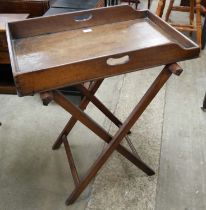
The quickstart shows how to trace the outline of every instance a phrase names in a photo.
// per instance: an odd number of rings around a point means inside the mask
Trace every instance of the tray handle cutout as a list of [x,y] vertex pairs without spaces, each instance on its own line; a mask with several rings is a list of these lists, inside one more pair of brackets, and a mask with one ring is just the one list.
[[91,19],[92,19],[93,15],[90,13],[85,14],[79,15],[74,17],[74,21],[78,22],[82,22],[87,21]]
[[125,56],[118,58],[108,58],[107,61],[106,61],[109,66],[123,65],[124,64],[128,63],[130,59],[128,55],[125,55]]

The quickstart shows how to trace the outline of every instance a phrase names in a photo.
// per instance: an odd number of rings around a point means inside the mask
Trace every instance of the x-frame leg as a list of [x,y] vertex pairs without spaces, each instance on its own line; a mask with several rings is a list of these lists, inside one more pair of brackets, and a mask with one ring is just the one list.
[[[76,88],[80,90],[84,95],[84,97],[82,101],[79,106],[80,109],[82,110],[86,109],[87,106],[90,101],[92,101],[95,106],[101,111],[118,127],[122,126],[122,122],[115,116],[111,113],[109,109],[100,102],[94,95],[103,81],[102,79],[100,80],[95,81],[89,89],[89,90],[82,85],[83,84],[76,85]],[[77,120],[72,116],[67,124],[57,139],[52,148],[55,150],[56,149],[58,149],[63,142],[63,141],[62,137],[65,135],[67,136],[74,126],[76,124]],[[128,134],[132,133],[129,130]]]
[[[76,120],[72,115],[71,117],[67,124],[64,128],[61,133],[52,147],[53,150],[55,150],[59,148],[63,142],[63,140],[62,138],[64,135],[67,136],[74,126],[78,120]],[[103,79],[99,79],[101,80],[98,80],[94,82],[93,83],[90,87],[89,90],[91,94],[95,94],[98,89],[102,83],[103,81]],[[79,106],[79,107],[81,110],[85,110],[90,101],[90,100],[85,97],[84,97],[81,102]]]
[[118,127],[121,127],[122,123],[116,116],[112,114],[110,110],[103,104],[102,105],[101,101],[97,98],[89,91],[82,85],[80,84],[81,85],[76,85],[76,88],[80,90],[96,107],[106,116]]
[[[112,136],[103,128],[100,126],[91,118],[79,108],[74,105],[73,104],[73,103],[67,100],[63,94],[58,91],[54,91],[53,94],[54,100],[61,106],[66,110],[71,113],[73,117],[77,119],[86,126],[103,140],[108,143],[112,140]],[[148,175],[153,175],[154,173],[154,171],[141,160],[124,147],[121,145],[118,146],[117,151],[130,161],[135,165],[142,170]],[[64,134],[63,137],[65,136]]]
[[127,134],[131,128],[144,111],[149,104],[172,74],[173,73],[179,75],[183,70],[176,64],[170,64],[165,67],[158,76],[140,101],[133,110],[129,116],[125,121],[120,128],[112,138],[102,127],[101,127],[96,123],[79,108],[74,106],[71,102],[67,101],[62,94],[57,91],[53,91],[53,97],[56,102],[66,110],[72,114],[72,116],[81,122],[108,143],[104,150],[99,157],[91,167],[88,172],[86,176],[80,181],[76,185],[76,187],[72,193],[67,200],[65,204],[72,204],[79,196],[99,170],[113,152],[115,149],[140,168],[142,167],[146,170],[151,170],[152,174],[154,172],[136,157],[120,144],[123,139]]

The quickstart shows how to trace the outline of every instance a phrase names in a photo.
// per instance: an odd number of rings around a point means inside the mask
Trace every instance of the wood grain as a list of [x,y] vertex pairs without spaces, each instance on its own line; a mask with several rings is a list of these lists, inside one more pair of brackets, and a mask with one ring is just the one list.
[[[16,23],[12,23],[8,25],[8,36],[11,61],[17,88],[20,95],[30,95],[39,92],[76,84],[82,82],[94,80],[128,72],[134,71],[197,57],[200,51],[197,45],[178,32],[158,17],[146,10],[142,11],[136,11],[128,6],[118,6],[116,7],[104,8],[47,17],[21,21]],[[125,63],[111,66],[107,64],[107,59],[118,59],[126,56],[129,60]],[[76,18],[83,15],[90,18],[85,21],[75,21]]]
[[[29,72],[49,68],[63,64],[76,62],[102,56],[107,56],[151,47],[157,46],[163,44],[172,43],[172,38],[162,31],[156,29],[154,24],[149,20],[143,19],[120,22],[113,24],[106,24],[102,26],[98,26],[87,28],[87,30],[91,30],[91,32],[84,32],[86,29],[80,29],[38,36],[14,40],[14,48],[18,64],[18,72]],[[105,33],[107,34],[105,40]]]

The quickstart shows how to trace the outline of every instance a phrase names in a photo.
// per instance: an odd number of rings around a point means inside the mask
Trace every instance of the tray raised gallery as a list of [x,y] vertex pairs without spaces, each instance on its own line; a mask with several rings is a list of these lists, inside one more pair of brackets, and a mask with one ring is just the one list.
[[13,73],[17,89],[20,96],[31,95],[37,92],[45,91],[75,84],[83,82],[125,73],[180,61],[198,57],[200,50],[198,46],[193,42],[159,18],[147,10],[137,11],[128,6],[116,6],[114,7],[102,8],[63,14],[47,17],[43,17],[8,23],[7,28],[7,36]]

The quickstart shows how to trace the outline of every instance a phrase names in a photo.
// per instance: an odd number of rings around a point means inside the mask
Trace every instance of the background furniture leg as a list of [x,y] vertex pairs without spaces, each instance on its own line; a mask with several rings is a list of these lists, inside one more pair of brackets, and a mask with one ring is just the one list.
[[157,16],[162,17],[165,5],[166,1],[167,0],[159,0],[156,12],[155,13]]
[[202,41],[201,39],[202,43],[202,49],[204,49],[206,41],[206,18],[205,18],[202,30]]
[[201,17],[201,0],[196,0],[196,21],[197,35],[196,34],[197,38],[197,42],[199,45],[201,49],[201,43],[202,45],[201,40],[202,32]]
[[205,113],[206,111],[206,92],[203,100],[203,105],[202,109]]
[[169,19],[169,17],[170,15],[173,7],[174,1],[175,0],[170,0],[168,8],[166,13],[165,20],[167,23]]

